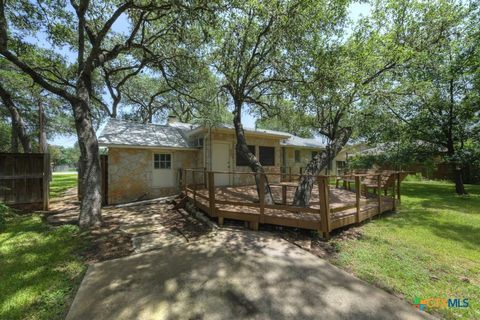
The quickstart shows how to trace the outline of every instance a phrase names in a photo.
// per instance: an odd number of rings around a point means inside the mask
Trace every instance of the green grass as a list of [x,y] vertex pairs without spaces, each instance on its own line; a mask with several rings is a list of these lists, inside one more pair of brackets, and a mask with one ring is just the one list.
[[429,312],[451,319],[463,318],[468,319],[480,319],[480,186],[466,186],[470,194],[467,198],[454,195],[454,186],[447,182],[415,181],[407,181],[402,184],[402,203],[400,212],[382,217],[362,226],[363,237],[356,240],[338,241],[339,254],[333,262],[340,266],[351,270],[360,278],[401,295],[411,303],[415,297],[423,298],[468,298],[470,306],[466,308],[430,308]]
[[53,173],[52,182],[51,180],[50,187],[50,198],[60,197],[63,193],[69,189],[77,186],[77,173],[75,172],[76,173],[61,174]]
[[[74,293],[78,286],[86,267],[79,254],[86,248],[87,243],[76,226],[68,225],[54,228],[45,224],[37,214],[18,215],[11,212],[5,212],[6,206],[1,206],[6,223],[3,230],[0,230],[0,319],[63,319],[66,313]],[[76,184],[76,175],[54,175],[52,183],[55,187],[54,196]]]

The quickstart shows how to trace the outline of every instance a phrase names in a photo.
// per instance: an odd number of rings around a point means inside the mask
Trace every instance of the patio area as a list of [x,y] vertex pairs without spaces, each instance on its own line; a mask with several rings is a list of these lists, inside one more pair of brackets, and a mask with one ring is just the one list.
[[[346,188],[335,187],[330,185],[328,176],[319,176],[313,188],[309,207],[298,207],[290,205],[293,200],[297,182],[273,182],[270,185],[275,204],[266,204],[263,191],[259,196],[255,185],[232,186],[214,186],[216,172],[204,172],[204,184],[191,185],[186,181],[184,191],[189,199],[200,209],[205,212],[211,217],[217,217],[221,226],[226,218],[248,222],[251,229],[257,230],[260,224],[268,224],[317,230],[327,239],[332,230],[353,224],[357,224],[374,216],[382,213],[395,210],[399,204],[401,179],[396,180],[397,173],[389,173],[392,177],[388,185],[379,185],[375,193],[361,192],[359,187],[350,190]],[[265,177],[262,177],[260,182],[265,184]],[[360,174],[356,177],[360,181]],[[194,169],[191,174],[196,174]],[[218,174],[226,174],[219,171]]]

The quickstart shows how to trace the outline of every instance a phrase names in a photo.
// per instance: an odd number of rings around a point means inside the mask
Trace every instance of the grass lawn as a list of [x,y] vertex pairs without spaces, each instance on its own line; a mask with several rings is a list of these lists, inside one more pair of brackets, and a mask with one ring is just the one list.
[[54,198],[59,196],[67,190],[73,187],[77,187],[77,173],[75,172],[73,173],[53,173],[52,182],[51,180],[50,187],[50,198]]
[[427,181],[423,182],[405,181],[402,185],[402,203],[400,212],[382,217],[362,226],[363,235],[360,239],[337,242],[339,254],[333,262],[342,267],[350,270],[357,276],[369,282],[394,292],[411,302],[417,297],[422,299],[433,298],[469,298],[469,308],[426,308],[430,312],[452,320],[453,318],[480,319],[480,186],[466,186],[470,194],[467,198],[454,195],[454,187],[452,183]]
[[[78,286],[86,267],[78,253],[84,250],[87,241],[80,235],[77,227],[69,225],[53,228],[45,225],[37,214],[17,215],[8,212],[7,215],[5,228],[0,231],[0,319],[63,319],[73,295]],[[56,187],[54,195],[58,195],[60,190],[75,185],[71,175],[54,175],[52,185]]]

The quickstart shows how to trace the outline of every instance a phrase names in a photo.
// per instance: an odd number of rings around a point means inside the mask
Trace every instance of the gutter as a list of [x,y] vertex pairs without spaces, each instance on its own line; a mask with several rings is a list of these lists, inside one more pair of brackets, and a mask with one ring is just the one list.
[[104,147],[113,148],[134,149],[162,149],[166,150],[193,151],[198,151],[198,148],[184,147],[177,147],[157,146],[153,146],[135,145],[131,145],[113,144],[99,143],[99,146]]

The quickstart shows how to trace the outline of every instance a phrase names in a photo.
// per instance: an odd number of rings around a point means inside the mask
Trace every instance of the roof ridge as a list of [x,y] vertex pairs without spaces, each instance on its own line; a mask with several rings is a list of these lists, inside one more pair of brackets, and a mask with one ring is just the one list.
[[127,119],[121,119],[113,118],[109,118],[109,121],[114,121],[131,123],[141,125],[148,126],[148,125],[152,126],[165,127],[174,127],[167,124],[163,124],[149,123],[143,123],[138,121]]

